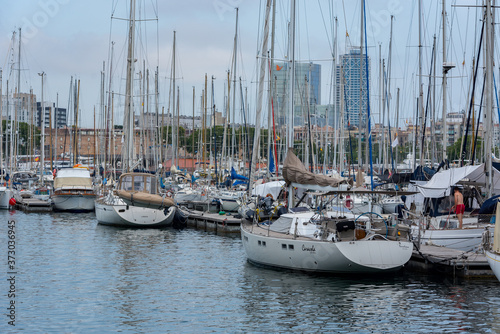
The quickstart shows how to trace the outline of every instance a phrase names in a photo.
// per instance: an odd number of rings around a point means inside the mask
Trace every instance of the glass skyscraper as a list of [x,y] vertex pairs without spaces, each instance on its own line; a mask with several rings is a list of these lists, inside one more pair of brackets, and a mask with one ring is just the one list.
[[[293,124],[301,124],[300,119],[304,118],[304,112],[307,112],[307,107],[316,105],[321,103],[321,67],[319,64],[307,63],[295,63],[295,76],[294,99],[294,116],[297,120]],[[274,107],[278,119],[276,120],[279,125],[284,125],[287,121],[285,116],[287,111],[288,99],[289,63],[275,63],[272,73],[272,89],[274,90],[275,102]]]
[[[337,106],[336,110],[340,110],[341,102],[342,97],[344,100],[344,121],[347,127],[349,123],[352,126],[364,128],[367,126],[367,116],[368,100],[367,79],[370,83],[370,71],[371,63],[370,58],[365,55],[361,56],[360,48],[353,49],[347,54],[340,56],[336,71]],[[343,95],[341,97],[341,87],[344,86]],[[368,59],[368,70],[366,66],[366,59]],[[360,118],[360,105],[361,107],[361,121]]]

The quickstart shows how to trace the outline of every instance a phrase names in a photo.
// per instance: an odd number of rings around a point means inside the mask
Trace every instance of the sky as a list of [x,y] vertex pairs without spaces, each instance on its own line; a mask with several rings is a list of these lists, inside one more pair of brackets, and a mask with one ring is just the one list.
[[[126,46],[126,21],[122,20],[128,16],[129,0],[0,0],[0,66],[3,71],[3,93],[8,79],[10,89],[17,78],[17,46],[12,45],[13,32],[22,31],[21,58],[21,91],[28,92],[31,87],[39,100],[41,93],[41,73],[45,72],[44,99],[65,108],[68,104],[71,78],[80,80],[81,127],[93,127],[94,108],[99,119],[101,76],[104,62],[106,90],[109,84],[110,44],[114,42],[112,90],[123,94]],[[227,72],[231,68],[235,30],[235,8],[238,7],[238,32],[237,75],[247,89],[250,119],[256,107],[257,55],[262,43],[264,0],[192,0],[178,1],[152,0],[138,1],[138,12],[142,18],[158,20],[142,21],[138,46],[136,67],[142,67],[145,60],[153,81],[156,65],[159,70],[160,102],[167,110],[172,66],[173,31],[176,31],[176,85],[180,87],[180,114],[191,115],[193,107],[192,96],[195,87],[195,113],[199,114],[200,97],[207,73],[209,89],[214,76],[214,97],[217,110],[223,110]],[[418,91],[418,59],[419,47],[418,2],[414,0],[366,0],[368,54],[371,59],[371,96],[372,121],[379,122],[379,53],[387,61],[389,54],[391,14],[393,19],[391,82],[392,123],[394,127],[395,119],[396,88],[400,88],[400,110],[399,127],[404,126],[414,113]],[[297,61],[316,62],[322,65],[322,105],[331,102],[330,83],[334,33],[333,18],[337,18],[337,54],[347,53],[349,49],[360,45],[360,2],[344,0],[297,0],[297,22],[296,57]],[[475,1],[447,0],[446,5],[447,17],[446,21],[448,61],[458,66],[450,72],[448,98],[450,111],[467,110],[472,57],[476,52],[479,33],[477,8],[459,6],[465,4],[474,5]],[[441,1],[424,0],[422,7],[422,78],[426,94],[434,34],[437,40],[437,76],[442,62]],[[287,52],[287,25],[290,14],[290,1],[277,0],[275,58],[279,61],[285,59]],[[436,79],[436,100],[441,101],[441,77]],[[120,124],[120,111],[116,111],[116,123]],[[437,114],[442,115],[438,104]]]

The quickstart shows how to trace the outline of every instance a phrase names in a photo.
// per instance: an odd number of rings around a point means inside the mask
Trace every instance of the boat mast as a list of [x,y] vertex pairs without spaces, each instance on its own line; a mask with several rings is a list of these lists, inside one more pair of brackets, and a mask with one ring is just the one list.
[[[296,5],[295,0],[291,0],[291,13],[289,34],[290,48],[289,52],[290,58],[289,80],[288,85],[289,92],[288,111],[287,141],[288,149],[293,151],[294,143],[294,94],[295,72],[295,10]],[[293,207],[293,188],[290,184],[288,190],[288,207],[289,209]]]
[[486,188],[487,197],[490,198],[492,195],[492,123],[493,99],[493,64],[494,42],[494,23],[492,19],[492,8],[496,8],[493,1],[493,7],[490,0],[486,0],[486,26],[485,53],[486,76],[485,95],[486,108],[484,113],[485,121],[485,133],[484,137],[485,143],[485,154],[484,152],[485,160]]
[[176,103],[175,99],[176,95],[176,86],[175,79],[176,75],[175,70],[175,59],[176,37],[176,32],[174,29],[173,36],[173,40],[172,63],[172,92],[172,141],[173,155],[172,162],[171,166],[177,166],[177,157],[178,159],[177,150],[177,132],[175,128],[176,124],[175,120],[176,118]]
[[[343,122],[338,118],[337,101],[338,97],[337,92],[337,82],[336,78],[337,68],[337,53],[337,33],[338,29],[337,24],[337,17],[335,17],[334,24],[334,31],[333,56],[332,77],[333,85],[333,103],[332,114],[334,123],[333,132],[333,143],[330,142],[331,138],[329,128],[329,123],[327,120],[327,135],[328,137],[326,142],[328,146],[326,148],[326,152],[327,168],[329,168],[329,163],[328,152],[330,147],[329,143],[333,144],[333,164],[332,168],[337,168],[337,153],[338,137],[337,132],[339,128],[339,121],[343,126]],[[340,168],[339,170],[343,170],[342,161],[343,163],[342,152],[339,156]],[[343,146],[342,133],[340,140]],[[343,149],[339,149],[339,153],[344,151]]]
[[263,40],[261,49],[259,57],[260,59],[260,72],[258,92],[256,110],[256,121],[252,154],[250,169],[249,181],[249,185],[248,189],[250,194],[254,181],[254,177],[257,164],[257,160],[259,159],[260,132],[261,122],[261,118],[263,99],[263,95],[265,79],[266,67],[267,59],[265,55],[267,53],[269,29],[269,18],[272,0],[267,0],[265,16]]
[[447,136],[447,124],[446,120],[447,116],[447,74],[448,70],[445,65],[447,60],[446,59],[446,17],[445,0],[442,0],[442,17],[443,25],[442,23],[443,43],[443,65],[442,90],[443,90],[442,97],[443,102],[442,103],[442,122],[441,131],[443,135],[442,150],[442,162],[446,161],[447,157],[447,145],[448,141]]
[[[235,31],[234,44],[233,67],[233,89],[232,120],[233,124],[232,126],[231,151],[230,167],[234,166],[233,165],[235,150],[236,143],[235,124],[235,109],[236,79],[237,57],[237,50],[238,28],[238,13],[240,9],[236,8],[236,18]],[[228,94],[229,97],[229,91]]]
[[3,72],[1,68],[0,69],[0,174],[2,179],[5,177],[3,167],[3,94],[2,90],[3,86]]
[[133,163],[134,153],[133,155],[134,147],[134,121],[133,102],[132,95],[134,66],[135,58],[134,60],[135,27],[135,0],[130,0],[130,7],[129,31],[128,42],[127,66],[126,81],[125,107],[124,112],[124,151],[122,147],[122,170],[128,172],[130,171]]
[[45,117],[44,96],[44,80],[45,72],[38,73],[41,77],[41,130],[42,134],[41,141],[41,151],[40,168],[40,172],[42,187],[44,183],[43,173],[45,154],[44,156],[45,140],[45,130],[44,132],[45,126]]
[[[267,149],[269,153],[268,160],[268,166],[271,159],[272,158],[274,162],[274,168],[275,176],[278,176],[279,166],[278,162],[278,158],[276,152],[276,144],[275,121],[274,115],[275,91],[275,87],[273,87],[273,73],[274,65],[275,31],[276,5],[276,0],[272,0],[272,20],[271,35],[270,58],[270,66],[269,89],[270,93],[269,100],[269,117],[270,121],[268,125],[268,147]],[[268,170],[269,176],[271,176],[269,169],[269,165]]]
[[360,82],[359,105],[359,109],[358,132],[358,169],[362,169],[362,141],[361,128],[363,112],[363,105],[362,101],[363,95],[363,86],[362,82],[363,74],[363,68],[362,64],[363,58],[363,46],[364,42],[363,25],[364,0],[361,0],[360,24],[361,29],[360,30]]
[[[423,95],[422,70],[422,40],[421,42],[422,34],[422,17],[421,19],[422,13],[421,14],[422,7],[421,0],[419,0],[418,4],[419,26],[419,44],[418,48],[419,52],[418,56],[419,70],[419,97],[418,110],[420,121],[420,134],[424,133],[423,132],[424,122]],[[420,161],[419,163],[422,169],[424,165],[424,143],[422,140],[419,151],[420,157]],[[418,141],[418,136],[416,136],[415,140]]]
[[17,96],[17,106],[15,110],[14,123],[14,129],[15,133],[14,140],[14,149],[15,147],[14,156],[16,156],[17,158],[18,152],[19,137],[18,120],[18,110],[20,113],[21,107],[21,102],[22,100],[20,95],[21,93],[21,28],[19,28],[18,52],[18,71]]

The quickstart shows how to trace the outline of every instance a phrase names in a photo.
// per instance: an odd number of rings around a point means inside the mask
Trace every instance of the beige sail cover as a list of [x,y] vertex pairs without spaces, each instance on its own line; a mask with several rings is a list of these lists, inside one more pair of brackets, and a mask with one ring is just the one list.
[[289,148],[287,154],[284,164],[283,171],[283,176],[288,186],[292,183],[296,183],[304,185],[316,185],[325,187],[328,186],[337,187],[343,180],[323,175],[316,174],[309,172],[297,156],[294,154],[293,149]]

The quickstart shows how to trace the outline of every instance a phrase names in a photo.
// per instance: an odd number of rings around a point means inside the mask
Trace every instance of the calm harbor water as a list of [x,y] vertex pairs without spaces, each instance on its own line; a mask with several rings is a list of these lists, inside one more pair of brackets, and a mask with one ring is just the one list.
[[[275,333],[282,332],[378,333],[443,332],[500,333],[500,283],[494,279],[460,280],[402,272],[394,277],[367,278],[327,277],[261,268],[248,264],[239,236],[228,237],[191,229],[179,231],[170,229],[152,230],[122,229],[98,225],[93,213],[85,214],[54,213],[48,214],[28,214],[17,211],[1,211],[0,215],[1,265],[2,278],[8,271],[8,221],[15,221],[15,298],[8,298],[11,274],[0,282],[2,315],[0,333],[105,333],[110,332],[137,333],[167,333],[246,332]],[[15,300],[15,327],[9,325],[8,306]]]

